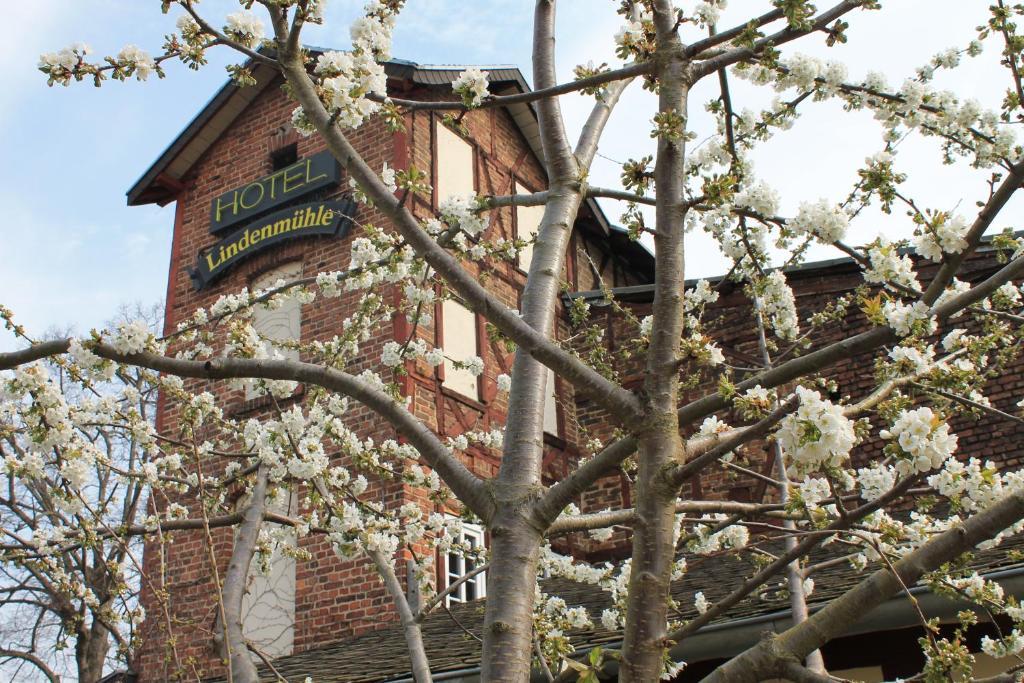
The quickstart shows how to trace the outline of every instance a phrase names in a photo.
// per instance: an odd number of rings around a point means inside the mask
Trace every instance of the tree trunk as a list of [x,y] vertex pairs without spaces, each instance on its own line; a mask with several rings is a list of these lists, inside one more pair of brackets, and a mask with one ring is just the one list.
[[78,680],[82,683],[95,683],[101,679],[109,646],[109,636],[104,628],[95,623],[92,628],[80,632],[75,644],[75,649]]
[[491,527],[491,567],[501,568],[488,574],[482,668],[482,681],[521,683],[530,679],[533,630],[533,608],[541,534],[529,525],[519,511],[503,503],[502,510]]
[[669,589],[675,551],[673,533],[675,492],[664,482],[662,474],[666,465],[671,463],[681,447],[681,441],[673,418],[660,429],[641,439],[638,456],[639,464],[637,487],[636,519],[633,528],[633,550],[620,681],[656,681],[660,676],[666,644]]
[[250,500],[243,513],[243,519],[238,528],[231,558],[223,580],[222,596],[225,619],[223,626],[225,644],[233,683],[258,683],[257,671],[245,640],[242,621],[242,602],[246,589],[250,565],[255,552],[266,506],[266,493],[268,476],[265,467],[261,466],[256,475],[256,480],[252,488]]
[[674,559],[674,504],[678,493],[668,480],[669,469],[684,457],[677,416],[680,338],[683,332],[685,267],[684,244],[685,198],[683,194],[687,95],[686,64],[676,29],[674,8],[668,0],[658,0],[654,7],[658,50],[662,65],[659,71],[659,113],[681,117],[681,130],[658,136],[655,176],[656,193],[655,280],[651,340],[647,358],[644,387],[647,398],[647,428],[639,434],[636,521],[634,525],[633,551],[620,681],[657,681],[661,675],[666,648],[668,601],[672,567]]

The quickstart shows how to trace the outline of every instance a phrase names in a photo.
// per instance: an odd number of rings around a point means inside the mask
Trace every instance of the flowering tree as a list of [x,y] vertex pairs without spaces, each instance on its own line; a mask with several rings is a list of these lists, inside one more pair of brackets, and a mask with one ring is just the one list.
[[[603,660],[574,661],[564,631],[589,625],[592,615],[536,590],[540,570],[605,587],[615,603],[599,619],[626,634],[617,658],[620,680],[651,681],[679,670],[668,650],[777,576],[786,580],[796,625],[716,669],[709,681],[828,680],[818,649],[864,612],[924,577],[1013,621],[1014,630],[984,643],[989,654],[1021,654],[1023,610],[993,583],[936,570],[979,544],[994,544],[1023,526],[1024,482],[1020,474],[956,458],[957,439],[947,421],[963,410],[993,411],[983,394],[985,377],[1005,366],[1019,341],[1024,243],[1005,233],[993,239],[1007,259],[997,272],[971,287],[956,277],[1024,180],[1024,162],[1010,125],[1024,116],[1017,18],[1024,10],[996,0],[988,23],[893,87],[879,74],[850,75],[844,66],[779,49],[803,41],[846,42],[849,13],[882,10],[876,0],[844,0],[822,10],[803,0],[778,0],[725,30],[716,27],[724,1],[624,0],[622,29],[615,37],[622,66],[579,66],[574,81],[557,83],[554,66],[555,0],[536,1],[532,93],[491,96],[485,72],[469,69],[456,81],[451,102],[421,102],[389,98],[383,66],[402,0],[373,0],[351,28],[352,49],[311,56],[302,48],[302,28],[322,21],[323,0],[247,0],[221,23],[201,15],[194,0],[162,0],[182,13],[158,58],[132,46],[99,62],[81,44],[41,58],[50,84],[161,76],[169,59],[199,68],[209,48],[234,48],[246,61],[228,69],[239,84],[253,83],[253,63],[279,71],[296,106],[292,123],[305,135],[319,135],[350,176],[360,200],[375,205],[392,224],[356,235],[349,269],[224,297],[163,339],[132,322],[82,338],[35,342],[0,358],[5,375],[3,417],[28,439],[7,460],[8,474],[29,488],[47,475],[73,499],[84,484],[78,468],[103,468],[120,481],[145,481],[158,505],[139,528],[110,528],[110,538],[232,526],[236,540],[217,597],[218,641],[232,681],[257,680],[240,621],[249,563],[282,544],[286,532],[326,535],[343,558],[364,557],[379,571],[401,619],[417,681],[431,680],[418,623],[436,604],[427,555],[415,558],[425,600],[411,603],[395,569],[403,548],[425,543],[460,552],[458,523],[409,505],[393,510],[364,497],[369,477],[404,481],[461,507],[489,529],[488,588],[482,655],[484,680],[525,681],[534,662],[552,678],[594,680]],[[430,189],[414,168],[374,170],[354,150],[347,133],[374,116],[399,126],[404,112],[418,108],[460,113],[530,101],[538,111],[548,188],[526,195],[446,198],[431,220],[417,220],[405,199]],[[498,382],[510,406],[504,433],[473,433],[445,441],[417,419],[391,380],[405,362],[443,363],[444,352],[415,337],[386,346],[377,370],[348,371],[361,345],[396,312],[418,322],[435,297],[427,278],[437,278],[517,349],[512,373]],[[653,312],[635,323],[636,344],[621,348],[644,368],[642,389],[626,390],[611,369],[620,360],[560,344],[552,329],[571,224],[585,198],[608,197],[630,202],[624,221],[635,236],[652,235],[656,261]],[[792,217],[780,216],[778,194],[752,170],[751,153],[814,103],[829,100],[874,113],[882,133],[882,150],[869,156],[843,199],[806,201]],[[730,366],[704,319],[719,293],[707,283],[685,288],[686,236],[691,228],[710,232],[733,265],[729,275],[749,299],[761,351],[755,368]],[[587,446],[590,454],[552,487],[542,486],[542,419],[548,369],[616,419],[620,438]],[[785,549],[714,605],[698,593],[698,617],[681,623],[673,615],[668,585],[687,571],[676,548],[701,554],[742,552],[766,512],[779,518]],[[970,214],[923,206],[904,188],[897,143],[911,135],[935,141],[944,159],[991,171],[986,199]],[[586,180],[606,124],[622,93],[635,83],[658,94],[650,132],[657,154],[624,164],[621,190],[592,187]],[[490,238],[487,211],[510,204],[545,207],[519,312],[505,307],[464,264],[512,258],[524,245]],[[151,379],[182,410],[166,433],[61,387],[41,359],[54,358],[83,389],[131,366],[161,373]],[[710,467],[731,467],[730,454],[766,437],[774,448],[777,503],[746,504],[690,499],[682,485]],[[295,298],[304,303],[355,289],[366,295],[328,343],[263,339],[250,324],[253,309]],[[824,311],[801,311],[780,267],[799,264],[812,243],[828,245],[857,261],[865,285]],[[930,85],[934,73],[980,54],[986,45],[1000,54],[1008,88],[1000,111],[989,111]],[[851,547],[850,562],[878,571],[812,616],[806,606],[808,551],[833,538]],[[276,400],[290,396],[298,381],[313,389],[307,399],[263,421],[237,421],[224,413],[213,395],[188,378],[237,381]],[[557,534],[603,531],[619,524],[632,529],[632,558],[617,566],[588,566],[553,552],[546,539]],[[94,421],[123,425],[152,455],[129,466],[115,465],[81,443],[76,431]],[[571,503],[599,478],[626,465],[634,469],[635,509],[582,514]],[[24,532],[24,541],[43,555],[62,542],[93,548],[100,523],[75,516]],[[838,362],[857,355],[877,358],[874,388],[859,396],[835,396],[826,377]],[[908,246],[853,227],[864,208],[905,208],[915,236]],[[933,636],[925,643],[928,681],[970,672],[971,657],[958,642]],[[403,441],[364,442],[345,424],[352,401],[390,423]],[[716,80],[715,131],[688,126],[691,91],[704,80]],[[594,96],[593,110],[575,142],[568,137],[558,97],[572,91]],[[491,482],[478,478],[456,456],[472,443],[501,452],[501,470]],[[764,111],[738,111],[728,88],[735,77],[780,94]],[[949,500],[946,513],[888,514],[918,486]],[[874,326],[838,341],[822,332],[856,306]],[[885,457],[857,470],[849,462],[859,443],[886,440]],[[276,513],[275,498],[304,485],[310,492],[294,514]],[[910,254],[938,265],[924,282]],[[388,284],[405,292],[399,304],[376,293]],[[742,425],[722,422],[727,409],[742,415]],[[463,365],[478,375],[483,363],[472,359]],[[888,425],[874,434],[869,417]]]
[[[69,356],[21,368],[4,383],[1,453],[6,467],[0,475],[0,514],[4,535],[0,551],[0,605],[5,673],[15,679],[34,667],[52,682],[69,673],[81,681],[98,680],[109,662],[126,662],[134,647],[137,626],[143,614],[137,600],[143,548],[137,534],[145,515],[147,476],[157,467],[149,458],[159,451],[150,448],[157,393],[150,371],[137,367],[112,365],[86,380],[74,361],[78,344]],[[160,309],[124,308],[120,318],[144,321],[155,331]],[[13,405],[29,394],[35,410],[21,411]]]

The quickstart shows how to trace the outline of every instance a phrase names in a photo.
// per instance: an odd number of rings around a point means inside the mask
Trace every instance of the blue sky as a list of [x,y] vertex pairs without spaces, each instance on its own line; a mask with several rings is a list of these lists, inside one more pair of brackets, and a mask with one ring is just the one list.
[[[0,40],[0,58],[6,70],[0,99],[0,255],[0,298],[33,333],[70,325],[84,332],[108,319],[122,302],[158,302],[164,295],[174,206],[126,207],[124,193],[224,82],[224,65],[234,60],[228,50],[211,51],[211,64],[197,73],[171,64],[166,80],[48,88],[36,67],[39,53],[84,40],[100,55],[115,53],[128,42],[157,53],[164,34],[171,31],[177,14],[161,15],[156,2],[133,0],[39,0],[5,6],[5,25],[27,27]],[[471,3],[447,0],[409,0],[395,34],[394,56],[424,63],[516,64],[529,75],[531,1],[505,0]],[[798,49],[847,62],[852,78],[877,69],[897,84],[938,50],[970,41],[988,3],[953,0],[903,0],[885,3],[887,10],[852,18],[851,45],[828,52],[817,38]],[[782,134],[757,156],[759,173],[782,193],[790,211],[802,200],[844,197],[859,161],[879,148],[877,128],[866,113],[840,119],[838,106],[817,104],[791,133]],[[619,24],[613,0],[564,0],[559,9],[559,76],[570,79],[572,65],[589,60],[614,62],[611,39]],[[934,143],[911,141],[905,146],[911,187],[933,207],[967,209],[985,191],[977,173],[961,167],[941,167]],[[614,115],[593,172],[594,183],[613,186],[617,181],[619,161],[645,153],[652,103],[650,96],[635,88]],[[1008,82],[996,66],[997,53],[992,47],[945,84],[990,106],[996,104]],[[361,2],[330,0],[327,26],[309,31],[307,43],[347,47],[349,20],[360,10]],[[687,275],[711,275],[720,271],[722,262],[704,236],[697,235],[691,245],[699,257]],[[880,230],[905,236],[906,220],[875,215],[852,241],[867,242]],[[570,130],[576,129],[590,108],[584,97],[570,97],[563,104]],[[234,0],[205,0],[199,7],[216,23],[239,6]],[[690,120],[701,135],[702,99],[713,94],[710,83],[697,89]],[[760,11],[768,2],[733,0],[723,25],[743,9]],[[768,100],[737,83],[734,97],[755,107]],[[12,348],[10,337],[0,334],[0,349]],[[616,220],[621,209],[608,203],[608,214]],[[1010,216],[1020,217],[1020,204],[1013,205]]]

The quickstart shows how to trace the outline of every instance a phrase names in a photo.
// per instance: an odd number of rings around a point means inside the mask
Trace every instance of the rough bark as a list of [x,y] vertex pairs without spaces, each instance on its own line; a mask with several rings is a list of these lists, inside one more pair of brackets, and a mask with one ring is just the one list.
[[84,682],[99,681],[102,676],[110,643],[108,631],[101,625],[99,621],[94,619],[89,628],[83,628],[75,642],[75,654],[79,680]]

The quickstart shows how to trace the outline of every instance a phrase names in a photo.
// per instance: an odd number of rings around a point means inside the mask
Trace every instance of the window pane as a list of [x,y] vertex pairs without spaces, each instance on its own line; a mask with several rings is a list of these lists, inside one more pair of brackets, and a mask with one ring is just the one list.
[[442,305],[442,315],[443,337],[441,345],[446,357],[444,361],[444,386],[475,400],[478,396],[478,378],[466,369],[456,368],[449,358],[462,361],[478,355],[476,320],[472,311],[456,301],[445,300]]
[[[444,565],[441,576],[443,586],[439,586],[439,591],[443,591],[473,571],[478,567],[478,561],[472,557],[464,557],[454,552],[443,554]],[[481,572],[462,582],[446,599],[450,602],[461,602],[478,599],[486,595],[486,572]],[[459,540],[462,545],[475,549],[482,549],[484,545],[484,533],[482,528],[476,525],[466,524],[463,529],[463,534]]]
[[436,189],[438,203],[450,196],[475,194],[474,179],[473,149],[471,145],[444,125],[440,123],[436,124],[437,145],[437,170]]

